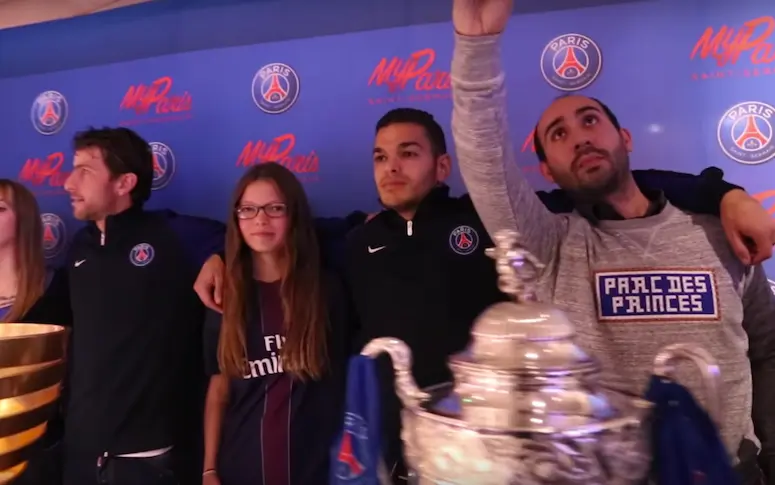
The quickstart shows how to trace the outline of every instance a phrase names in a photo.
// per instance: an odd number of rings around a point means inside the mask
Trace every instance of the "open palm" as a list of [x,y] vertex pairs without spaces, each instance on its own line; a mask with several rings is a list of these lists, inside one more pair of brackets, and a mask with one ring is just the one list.
[[513,0],[453,0],[453,23],[457,33],[468,36],[479,36],[497,34],[504,30],[513,9]]

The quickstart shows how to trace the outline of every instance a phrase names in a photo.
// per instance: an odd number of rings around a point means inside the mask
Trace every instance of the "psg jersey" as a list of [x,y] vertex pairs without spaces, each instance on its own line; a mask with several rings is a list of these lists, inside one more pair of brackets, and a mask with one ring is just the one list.
[[[301,381],[284,372],[280,352],[285,340],[280,283],[254,282],[249,305],[246,335],[248,365],[244,377],[231,380],[228,403],[223,416],[217,470],[222,485],[320,485],[327,482],[329,467],[329,451],[341,420],[343,408],[347,340],[348,314],[342,288],[334,279],[328,277],[326,289],[329,297],[329,372],[318,381]],[[217,351],[217,335],[221,316],[210,312],[207,324],[208,371],[212,374],[218,374]]]

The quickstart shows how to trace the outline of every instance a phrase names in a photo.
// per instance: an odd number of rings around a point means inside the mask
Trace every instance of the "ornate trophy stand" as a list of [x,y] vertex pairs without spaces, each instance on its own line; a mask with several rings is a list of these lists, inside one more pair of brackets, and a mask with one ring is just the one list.
[[[574,327],[561,310],[536,301],[534,287],[542,269],[541,264],[518,243],[518,233],[504,230],[496,236],[496,248],[487,251],[496,261],[501,291],[513,297],[513,301],[495,304],[483,312],[474,323],[470,348],[448,360],[455,382],[440,391],[436,388],[419,390],[411,374],[411,352],[404,342],[391,338],[374,339],[363,349],[362,354],[374,357],[383,352],[391,355],[396,375],[396,391],[403,403],[402,425],[406,459],[418,485],[619,485],[642,484],[650,465],[648,434],[643,422],[650,405],[643,400],[626,396],[616,396],[598,384],[599,367],[596,362],[574,343]],[[691,345],[681,344],[664,349],[655,359],[659,374],[668,375],[675,360],[689,360],[698,366],[705,379],[710,403],[719,402],[716,393],[718,370],[704,350]]]
[[2,323],[0,327],[0,484],[9,484],[25,470],[30,449],[44,434],[48,420],[58,402],[61,382],[65,371],[65,360],[68,331],[63,327],[49,325]]

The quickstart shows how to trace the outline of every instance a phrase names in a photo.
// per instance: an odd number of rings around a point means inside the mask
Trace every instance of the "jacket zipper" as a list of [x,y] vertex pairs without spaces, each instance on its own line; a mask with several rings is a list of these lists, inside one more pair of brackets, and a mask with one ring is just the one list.
[[104,246],[105,245],[105,241],[106,237],[104,232],[101,232],[100,242],[100,246]]
[[408,236],[412,236],[413,234],[413,221],[409,220],[408,222],[407,220],[407,234]]

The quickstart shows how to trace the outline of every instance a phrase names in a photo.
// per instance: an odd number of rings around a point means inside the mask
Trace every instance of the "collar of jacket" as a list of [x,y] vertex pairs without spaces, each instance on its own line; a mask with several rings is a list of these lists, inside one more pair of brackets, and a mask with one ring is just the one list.
[[[441,185],[432,189],[423,199],[418,206],[414,216],[411,220],[413,224],[421,223],[436,216],[442,211],[447,210],[454,198],[449,195],[449,187],[446,185]],[[386,223],[392,226],[399,226],[403,229],[406,225],[408,221],[402,217],[394,210],[386,210],[380,216]]]
[[[577,211],[584,217],[593,223],[605,220],[625,220],[611,205],[602,202],[596,204],[578,203],[576,207]],[[660,214],[667,204],[667,199],[662,191],[639,185],[639,188],[649,202],[649,206],[646,213],[642,217],[648,217]]]
[[[126,229],[132,227],[136,221],[142,218],[145,213],[142,205],[136,204],[121,212],[107,217],[105,223],[105,240],[112,239],[117,235],[119,235]],[[90,233],[98,237],[100,236],[100,231],[95,222],[92,221],[89,226]]]

